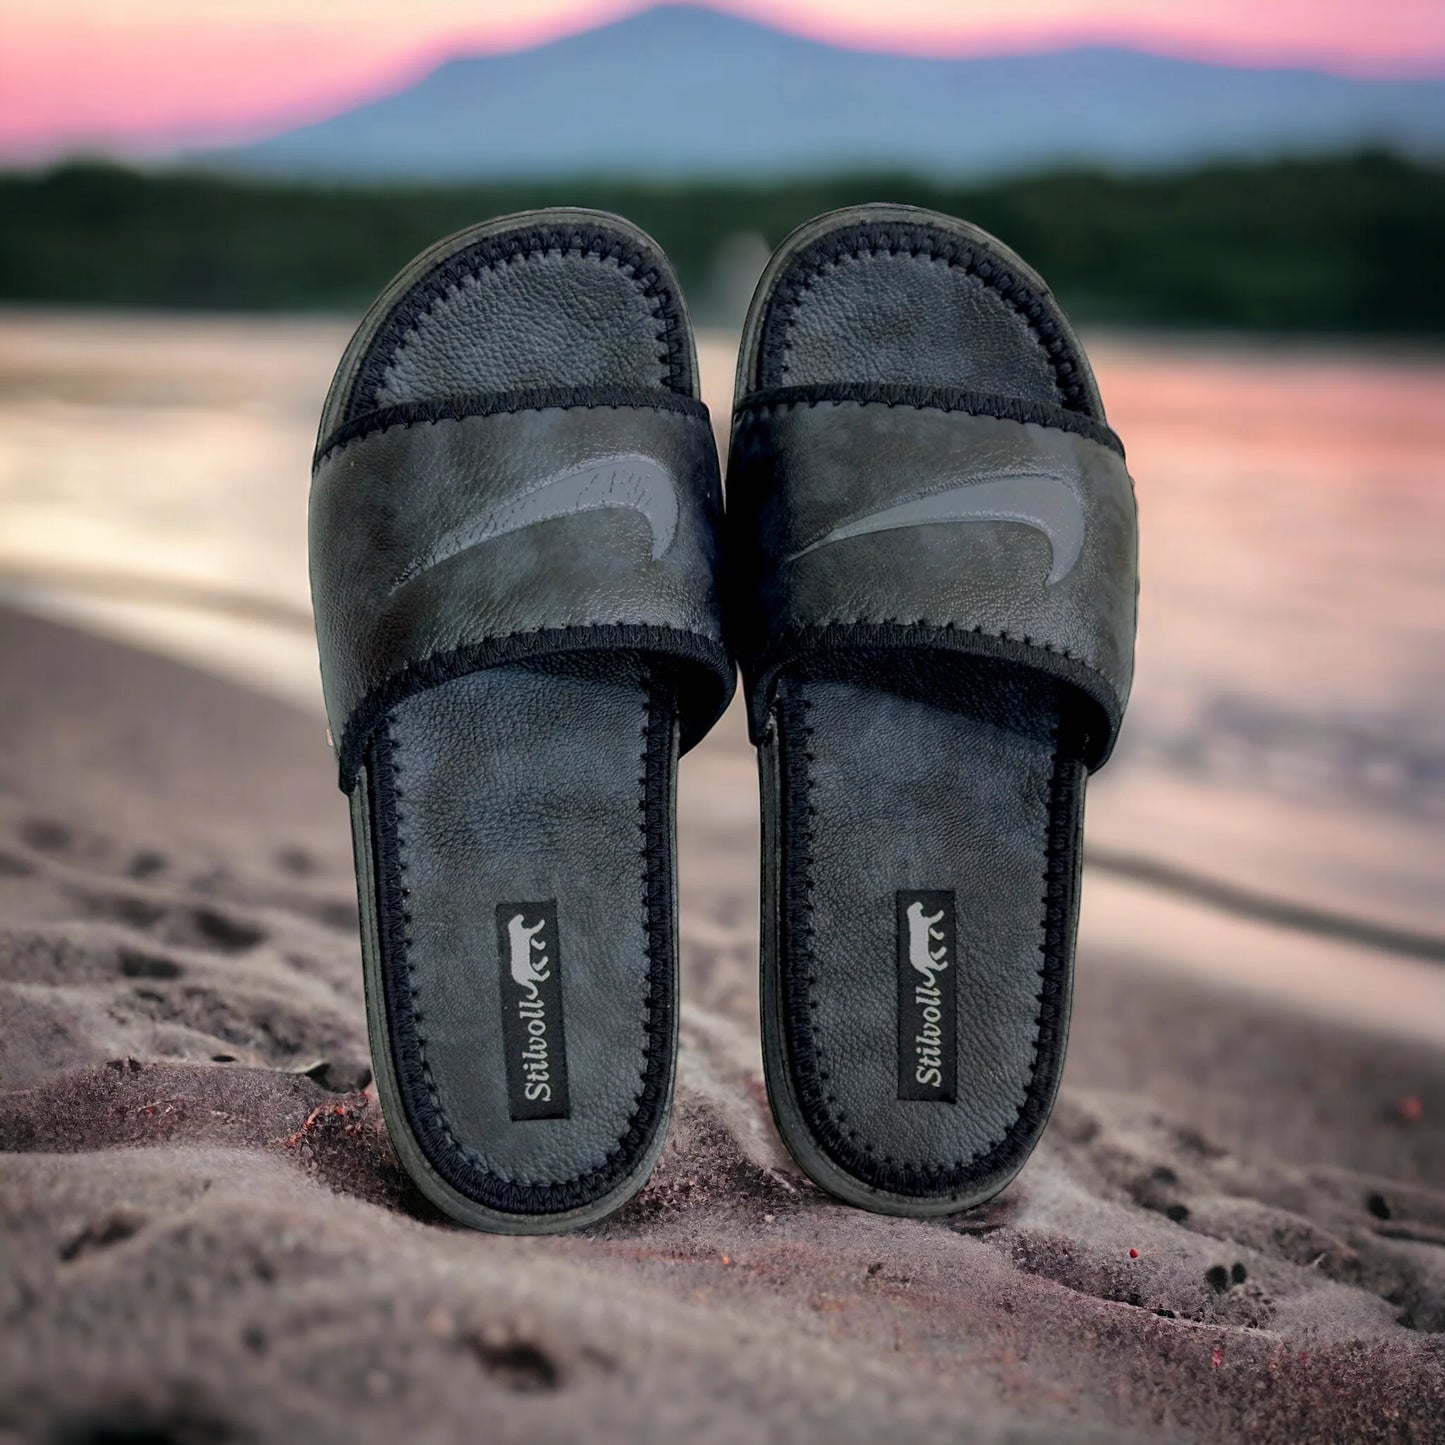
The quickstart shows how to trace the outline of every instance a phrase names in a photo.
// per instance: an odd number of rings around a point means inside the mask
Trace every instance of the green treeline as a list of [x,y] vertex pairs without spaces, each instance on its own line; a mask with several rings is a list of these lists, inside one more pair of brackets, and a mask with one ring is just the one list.
[[198,174],[150,174],[105,164],[70,164],[43,174],[0,174],[0,301],[136,307],[359,311],[404,261],[439,237],[485,217],[547,204],[594,206],[623,213],[656,237],[672,256],[699,319],[735,322],[762,257],[798,222],[827,209],[872,198],[911,202],[966,216],[1001,237],[1043,273],[1074,318],[1088,323],[1321,333],[1445,335],[1445,169],[1372,153],[1333,159],[1214,166],[1184,174],[1124,177],[1078,170],[963,185],[884,175],[808,179],[786,184],[678,183],[590,179],[413,186],[333,186],[251,181]]

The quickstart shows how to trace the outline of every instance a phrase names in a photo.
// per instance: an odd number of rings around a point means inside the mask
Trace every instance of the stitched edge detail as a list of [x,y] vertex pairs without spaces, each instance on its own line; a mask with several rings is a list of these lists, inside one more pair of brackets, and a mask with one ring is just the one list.
[[1092,416],[1094,410],[1085,378],[1090,375],[1081,354],[1068,339],[1056,304],[1047,292],[1040,294],[997,253],[966,238],[920,222],[858,222],[830,232],[799,249],[786,270],[776,279],[762,330],[759,379],[775,385],[786,375],[790,337],[803,297],[824,270],[868,254],[925,256],[962,270],[990,288],[1020,317],[1047,355],[1065,409]]
[[881,1154],[847,1126],[847,1114],[830,1110],[837,1097],[828,1091],[829,1076],[813,1025],[813,936],[811,754],[805,699],[780,698],[779,743],[781,747],[783,864],[779,903],[783,928],[781,966],[786,1062],[799,1110],[816,1143],[837,1166],[872,1187],[913,1197],[941,1197],[969,1190],[1000,1174],[1011,1174],[1028,1157],[1049,1115],[1063,1063],[1072,955],[1081,766],[1057,722],[1046,821],[1041,954],[1033,1053],[1021,1106],[1003,1136],[983,1153],[946,1164],[894,1160]]
[[768,388],[745,395],[733,409],[737,424],[787,410],[844,404],[898,406],[988,417],[1024,424],[1035,424],[1080,435],[1125,457],[1122,441],[1108,425],[1084,413],[1027,399],[982,392],[971,389],[890,384],[828,383],[812,385]]
[[576,387],[554,386],[487,393],[462,393],[426,401],[392,405],[367,412],[341,424],[318,446],[313,461],[313,471],[349,444],[395,428],[530,411],[594,409],[638,409],[680,414],[710,423],[709,409],[697,398],[654,388],[632,387]]
[[794,662],[833,652],[855,649],[902,648],[946,650],[994,657],[1039,669],[1073,686],[1097,715],[1079,725],[1079,752],[1092,772],[1106,762],[1121,724],[1123,709],[1116,684],[1109,676],[1087,660],[1045,641],[951,623],[936,624],[923,619],[829,619],[819,623],[785,627],[763,648],[752,654],[744,650],[740,636],[731,640],[744,659],[750,734],[754,744],[762,742],[775,682],[784,669]]
[[[699,742],[730,702],[737,678],[734,663],[723,641],[682,629],[637,624],[600,622],[562,628],[542,628],[468,644],[409,663],[369,690],[355,707],[338,735],[337,756],[340,789],[348,794],[353,790],[370,738],[384,718],[402,702],[418,693],[473,672],[547,655],[571,652],[620,651],[659,655],[695,665],[690,673],[694,686],[678,690],[678,708],[682,722],[684,751]],[[704,679],[714,685],[711,691],[697,684]]]
[[671,791],[673,706],[671,696],[644,672],[645,726],[642,759],[643,809],[649,844],[643,851],[643,902],[648,961],[641,1088],[627,1126],[602,1163],[571,1178],[543,1183],[511,1180],[490,1171],[475,1152],[455,1138],[425,1057],[424,1016],[419,1012],[409,956],[410,926],[395,754],[398,746],[389,726],[370,747],[367,766],[376,783],[370,819],[376,863],[380,961],[392,1060],[407,1122],[429,1164],[448,1185],[486,1207],[512,1214],[560,1213],[590,1204],[627,1179],[644,1155],[666,1113],[671,1090],[675,1004],[672,893]]
[[477,239],[428,269],[397,301],[373,339],[352,383],[344,418],[349,421],[360,414],[359,407],[375,401],[385,383],[385,375],[411,332],[453,288],[459,288],[468,278],[519,261],[537,261],[552,253],[617,264],[652,306],[659,322],[661,384],[672,391],[692,394],[690,350],[682,308],[665,274],[660,256],[631,238],[596,225],[553,223]]

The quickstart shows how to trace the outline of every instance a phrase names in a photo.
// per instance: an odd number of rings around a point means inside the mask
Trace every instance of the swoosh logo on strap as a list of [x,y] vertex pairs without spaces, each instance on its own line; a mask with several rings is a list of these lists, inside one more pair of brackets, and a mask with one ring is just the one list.
[[621,454],[592,460],[543,480],[525,494],[473,518],[443,535],[427,552],[413,562],[393,583],[393,592],[436,565],[484,543],[549,520],[607,508],[625,508],[637,511],[647,520],[652,540],[651,555],[654,562],[667,553],[677,530],[679,506],[676,486],[670,474],[654,460],[641,455]]
[[1023,474],[974,483],[913,498],[843,523],[790,555],[785,561],[793,562],[815,550],[849,538],[920,525],[963,522],[1013,522],[1044,533],[1051,546],[1050,586],[1064,579],[1074,567],[1082,549],[1085,532],[1083,509],[1075,492],[1062,477],[1045,474]]

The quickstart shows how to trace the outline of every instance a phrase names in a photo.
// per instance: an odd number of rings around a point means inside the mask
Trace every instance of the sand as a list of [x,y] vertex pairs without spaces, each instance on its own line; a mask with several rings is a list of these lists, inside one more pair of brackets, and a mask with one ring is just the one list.
[[[1146,566],[1139,681],[1117,757],[1092,787],[1077,1006],[1063,1101],[1039,1152],[999,1203],[951,1226],[876,1219],[831,1203],[803,1181],[776,1142],[763,1099],[756,1037],[756,774],[736,711],[684,765],[680,810],[684,1017],[678,1120],[652,1186],[607,1225],[564,1241],[489,1240],[439,1221],[399,1173],[370,1094],[346,823],[324,739],[305,579],[305,465],[320,400],[349,326],[331,319],[120,316],[8,311],[0,319],[0,597],[203,667],[206,673],[0,610],[0,1442],[571,1440],[1432,1440],[1445,1432],[1445,967],[1358,940],[1384,928],[1442,948],[1445,540],[1440,360],[1186,343],[1176,338],[1090,338],[1090,350],[1139,486]],[[699,341],[708,403],[726,417],[734,338],[706,333]],[[1139,864],[1179,875],[1179,887],[1142,881]],[[1219,910],[1220,890],[1266,905]],[[1319,926],[1278,926],[1304,908]]]
[[400,1174],[370,1091],[345,813],[317,717],[176,663],[13,612],[0,612],[0,1251],[0,1440],[88,1442],[575,1440],[1438,1440],[1445,1431],[1445,1050],[1427,1040],[1296,1009],[1086,938],[1064,1096],[1036,1157],[999,1201],[950,1224],[882,1219],[833,1203],[803,1181],[778,1144],[766,1112],[756,1040],[756,824],[750,758],[735,712],[685,767],[681,828],[684,1019],[677,1116],[661,1164],[645,1192],[607,1223],[566,1239],[508,1240],[469,1233],[440,1220]]

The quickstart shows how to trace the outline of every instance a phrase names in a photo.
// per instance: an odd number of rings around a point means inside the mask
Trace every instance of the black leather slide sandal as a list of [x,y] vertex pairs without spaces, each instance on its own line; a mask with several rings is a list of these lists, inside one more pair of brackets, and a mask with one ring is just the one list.
[[731,695],[734,670],[722,640],[715,578],[720,501],[715,445],[699,392],[693,340],[674,274],[654,243],[619,218],[583,211],[547,211],[500,219],[445,240],[404,269],[368,314],[343,357],[322,417],[310,503],[312,583],[326,703],[354,834],[370,1039],[384,1115],[402,1162],[423,1191],[455,1220],[493,1232],[553,1232],[596,1221],[625,1201],[645,1181],[663,1141],[672,1098],[677,1019],[674,816],[677,757],[710,728]]
[[988,1200],[1017,1173],[1044,1129],[1060,1079],[1069,1019],[1085,779],[1110,753],[1130,687],[1136,600],[1135,512],[1132,485],[1081,348],[1043,282],[1004,246],[970,225],[912,207],[867,206],[823,216],[794,233],[773,258],[755,295],[743,340],[727,489],[730,636],[742,665],[763,793],[763,1045],[769,1097],[787,1145],[812,1179],[848,1203],[915,1217],[952,1213]]

